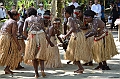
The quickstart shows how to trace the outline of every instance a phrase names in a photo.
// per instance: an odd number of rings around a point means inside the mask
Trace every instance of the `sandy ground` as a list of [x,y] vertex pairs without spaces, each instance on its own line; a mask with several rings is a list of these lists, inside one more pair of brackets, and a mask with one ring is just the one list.
[[[45,69],[45,72],[47,76],[44,78],[40,77],[37,79],[120,79],[120,55],[117,55],[112,58],[110,58],[112,59],[107,61],[109,66],[110,66],[111,70],[93,70],[93,68],[97,66],[97,62],[96,64],[95,61],[93,66],[82,66],[86,69],[85,70],[83,74],[78,74],[74,73],[74,69],[75,70],[78,68],[75,64],[74,66],[71,62],[69,65],[65,63],[69,60],[64,60],[63,55],[64,57],[64,52],[62,48],[58,48],[60,49],[61,60],[63,64],[63,68],[47,69]],[[25,69],[19,70],[15,70],[13,71],[17,73],[14,73],[13,77],[10,76],[12,75],[5,75],[3,70],[4,68],[5,67],[0,67],[0,79],[35,79],[34,76],[34,70],[32,66],[26,65],[23,63],[22,64],[23,67],[24,65]],[[113,35],[114,35],[114,39],[118,50],[120,53],[120,42],[116,41],[118,40],[117,35],[117,31],[112,31]],[[40,69],[39,72],[40,74]],[[41,77],[41,74],[40,75]]]

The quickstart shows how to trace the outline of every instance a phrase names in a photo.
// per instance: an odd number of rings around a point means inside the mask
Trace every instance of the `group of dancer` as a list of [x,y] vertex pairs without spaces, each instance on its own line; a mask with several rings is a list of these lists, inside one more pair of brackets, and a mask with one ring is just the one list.
[[[44,71],[44,67],[46,68],[50,68],[63,67],[61,61],[59,51],[57,44],[57,38],[64,46],[64,40],[69,38],[69,40],[67,48],[65,51],[65,59],[68,60],[72,61],[78,66],[78,70],[73,71],[76,73],[83,73],[84,69],[80,61],[82,60],[86,62],[88,64],[93,60],[99,64],[95,69],[110,70],[109,66],[107,65],[106,60],[108,60],[115,55],[118,54],[111,32],[108,31],[103,21],[100,20],[96,18],[94,18],[95,12],[94,12],[90,10],[86,10],[83,15],[83,11],[80,6],[76,8],[72,5],[71,6],[67,6],[65,9],[65,14],[64,14],[67,21],[67,30],[66,35],[60,36],[62,33],[60,29],[61,21],[59,18],[54,18],[54,20],[51,24],[51,27],[49,23],[50,15],[50,11],[48,10],[44,12],[43,18],[40,18],[37,14],[37,10],[34,8],[29,8],[27,11],[27,17],[21,21],[18,22],[18,25],[17,23],[19,16],[19,14],[14,10],[8,11],[9,18],[3,25],[0,32],[0,65],[2,66],[6,66],[4,70],[5,74],[9,74],[13,75],[13,73],[11,70],[15,69],[19,66],[21,61],[24,61],[25,64],[29,64],[31,61],[34,68],[35,72],[35,77],[38,78],[39,76],[38,70],[38,66],[40,66],[42,76],[45,77],[46,75]],[[26,40],[26,45],[24,41],[24,40]]]

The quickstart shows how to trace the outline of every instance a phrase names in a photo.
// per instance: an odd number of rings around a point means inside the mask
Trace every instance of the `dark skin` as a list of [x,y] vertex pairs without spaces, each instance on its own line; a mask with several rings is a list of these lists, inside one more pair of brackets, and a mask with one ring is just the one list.
[[[2,27],[2,30],[0,31],[6,32],[12,35],[13,39],[17,45],[18,50],[20,51],[21,49],[20,45],[16,37],[17,35],[16,36],[18,25],[17,27],[17,23],[18,15],[14,15],[13,18],[10,18],[9,16],[9,18],[4,24]],[[12,74],[14,73],[10,70],[10,66],[6,66],[5,70],[4,68],[5,74]]]
[[[81,22],[80,22],[80,29],[82,29],[82,30],[87,30],[91,28],[88,25],[85,25],[83,24],[83,20],[82,20],[83,19],[83,12],[82,11],[79,11],[79,14],[78,15],[76,15],[76,18],[79,19]],[[86,65],[87,66],[87,65],[93,65],[92,61],[89,62],[82,65]],[[82,19],[81,19],[82,18]]]
[[[93,36],[97,36],[98,38],[100,36],[105,32],[103,31],[105,27],[104,21],[103,23],[102,21],[98,19],[94,20],[91,16],[90,18],[85,18],[85,19],[87,22],[92,24],[93,26],[92,30],[87,32],[86,35],[85,33],[86,38]],[[97,22],[97,23],[96,24],[96,22]]]
[[[85,17],[87,16],[84,17],[87,22],[92,24],[93,28],[92,26],[92,30],[88,31],[85,35],[86,39],[87,38],[92,36],[97,37],[101,36],[104,32],[103,30],[106,29],[104,22],[98,19],[94,19],[91,17]],[[106,61],[103,61],[99,63],[99,67],[98,65],[95,69],[102,69],[103,66],[107,66],[107,65]],[[106,68],[106,70],[110,70],[110,68]]]
[[[19,34],[23,36],[23,31],[24,21],[18,21],[17,25],[18,23],[18,28]],[[17,70],[24,68],[24,67],[21,66],[19,62],[17,69],[16,67],[16,71]],[[22,40],[26,38],[22,37],[24,38],[20,40]],[[21,53],[23,53],[22,51]]]
[[60,23],[54,23],[53,26],[50,27],[47,31],[48,35],[49,33],[49,38],[50,40],[51,36],[55,36],[56,33],[57,35],[57,37],[61,43],[63,43],[62,39],[58,36],[61,34],[59,30],[59,27]]
[[[75,20],[72,20],[71,18],[67,21],[69,22],[70,30],[68,32],[63,38],[65,38],[71,34],[73,31],[73,33],[77,31],[79,32],[80,30],[78,28],[77,26],[76,28],[77,24],[75,24]],[[78,73],[83,73],[84,69],[81,64],[80,61],[74,61],[76,65],[77,65],[79,69],[73,72]],[[65,13],[65,17],[68,19],[71,15],[69,13]]]
[[[38,78],[39,77],[38,70],[39,63],[40,63],[41,71],[42,76],[45,77],[46,75],[44,72],[44,60],[39,59],[36,59],[32,60],[32,62],[34,67],[35,73],[35,78]],[[46,33],[44,28],[45,24],[44,25],[44,20],[40,18],[38,18],[38,22],[42,24],[40,25],[42,30],[45,32],[46,38],[51,47],[55,46],[54,45],[50,40],[48,36],[47,37],[47,33]],[[28,32],[26,30],[28,26],[28,23],[32,21],[32,19],[26,19],[25,22],[24,27],[25,25],[25,29],[23,30],[24,36],[28,37],[26,36],[28,36]]]

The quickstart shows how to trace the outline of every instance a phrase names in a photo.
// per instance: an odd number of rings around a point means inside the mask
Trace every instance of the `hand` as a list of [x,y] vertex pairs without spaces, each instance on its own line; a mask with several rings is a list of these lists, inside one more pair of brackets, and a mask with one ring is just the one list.
[[54,44],[51,42],[49,43],[51,47],[54,47]]
[[66,38],[65,35],[61,35],[63,34],[59,35],[59,37],[63,39]]
[[18,47],[17,47],[19,51],[21,50],[21,46],[19,44]]
[[85,36],[86,40],[88,37],[86,34]]

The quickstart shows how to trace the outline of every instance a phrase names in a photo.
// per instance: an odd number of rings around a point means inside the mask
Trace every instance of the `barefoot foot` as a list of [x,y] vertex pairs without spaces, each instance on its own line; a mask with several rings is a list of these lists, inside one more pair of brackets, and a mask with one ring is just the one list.
[[84,70],[79,69],[75,71],[74,72],[74,73],[78,73],[82,74]]
[[46,76],[45,72],[41,72],[43,78],[44,77]]

